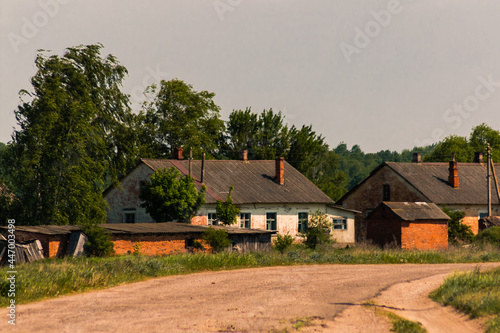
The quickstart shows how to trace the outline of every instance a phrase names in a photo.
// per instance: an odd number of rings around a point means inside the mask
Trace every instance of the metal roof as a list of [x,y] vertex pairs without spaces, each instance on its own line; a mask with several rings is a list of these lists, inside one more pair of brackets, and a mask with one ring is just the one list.
[[[332,200],[302,174],[285,161],[284,166],[284,186],[274,182],[275,170],[275,160],[205,160],[204,184],[207,186],[206,203],[214,203],[218,200],[223,200],[227,197],[230,186],[235,187],[232,196],[234,204],[283,203],[315,203],[334,204]],[[143,159],[140,161],[155,171],[161,168],[167,168],[175,167],[183,174],[189,174],[189,160],[173,160]],[[192,174],[198,188],[200,187],[201,160],[191,160]]]
[[437,205],[433,203],[419,202],[383,202],[381,205],[388,208],[403,220],[407,221],[424,220],[449,220],[448,215],[443,212]]
[[[235,234],[274,234],[276,231],[239,228],[235,227],[217,226],[194,225],[192,224],[172,222],[165,222],[161,223],[138,223],[134,224],[128,223],[104,224],[99,225],[113,234],[176,234],[195,233],[199,234],[205,232],[209,227],[213,227],[215,229],[225,229],[230,235]],[[81,230],[80,226],[72,225],[44,225],[40,226],[16,226],[16,231],[31,232],[31,233],[49,235],[66,235],[72,233],[70,232]],[[8,229],[7,227],[3,226],[0,229]]]

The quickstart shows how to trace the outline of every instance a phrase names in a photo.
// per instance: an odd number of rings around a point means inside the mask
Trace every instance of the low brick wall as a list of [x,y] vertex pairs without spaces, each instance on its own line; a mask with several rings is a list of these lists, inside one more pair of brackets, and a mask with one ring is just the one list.
[[70,235],[51,235],[39,234],[35,233],[16,230],[16,241],[22,241],[20,242],[36,239],[40,240],[43,250],[44,257],[47,258],[63,257],[66,251]]
[[114,245],[115,254],[118,255],[132,254],[135,252],[145,255],[151,256],[158,255],[164,255],[191,252],[186,246],[186,239],[195,239],[204,243],[201,239],[201,234],[198,238],[193,235],[170,235],[166,234],[152,235],[147,234],[145,235],[139,235],[113,235],[112,238]]
[[401,248],[411,250],[415,249],[418,250],[437,250],[448,249],[448,230],[447,221],[427,221],[412,222],[401,222]]

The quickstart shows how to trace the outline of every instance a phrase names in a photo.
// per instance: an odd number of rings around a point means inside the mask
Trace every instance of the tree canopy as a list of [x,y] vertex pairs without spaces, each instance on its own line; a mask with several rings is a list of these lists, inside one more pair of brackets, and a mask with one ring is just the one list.
[[119,175],[135,163],[136,153],[135,135],[131,126],[133,116],[129,107],[128,97],[119,90],[127,71],[113,56],[100,57],[101,44],[68,48],[62,56],[48,55],[43,51],[38,52],[35,63],[37,72],[31,81],[34,90],[20,92],[22,103],[15,112],[19,127],[13,134],[13,141],[2,155],[4,178],[22,204],[23,212],[17,219],[24,224],[80,224],[90,221],[100,223],[105,221],[105,203],[102,197],[102,191],[112,181],[116,181]]
[[203,186],[198,194],[193,178],[188,175],[182,177],[176,168],[173,167],[169,169],[160,169],[156,171],[146,183],[142,186],[139,197],[142,200],[141,207],[145,208],[147,213],[157,222],[181,222],[190,223],[192,218],[205,202],[205,194],[206,188]]

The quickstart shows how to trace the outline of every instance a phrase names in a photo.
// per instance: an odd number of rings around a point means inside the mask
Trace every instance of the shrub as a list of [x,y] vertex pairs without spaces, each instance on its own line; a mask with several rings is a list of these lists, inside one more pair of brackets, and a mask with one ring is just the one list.
[[210,227],[203,233],[203,238],[212,248],[213,252],[219,252],[225,248],[230,246],[231,242],[228,236],[228,231],[221,229],[215,229]]
[[274,246],[280,253],[284,253],[284,251],[292,245],[294,240],[292,236],[288,234],[283,236],[284,235],[278,234],[277,237],[274,242]]
[[464,218],[465,214],[464,212],[457,210],[451,210],[443,207],[443,211],[450,217],[448,224],[448,238],[450,243],[455,244],[459,242],[463,242],[470,243],[474,240],[474,235],[470,227],[462,223],[462,219]]
[[500,226],[495,226],[497,227],[492,227],[479,232],[476,236],[475,240],[477,243],[486,244],[484,243],[500,246]]
[[331,234],[332,222],[328,219],[327,215],[319,211],[315,212],[317,213],[312,214],[310,219],[308,223],[307,231],[305,233],[306,240],[305,241],[305,246],[311,249],[315,249],[319,245],[324,245],[332,243]]
[[87,235],[88,239],[84,247],[84,253],[86,256],[99,257],[108,256],[114,254],[114,244],[111,240],[110,234],[106,232],[106,230],[96,224],[89,224],[82,227],[83,232]]

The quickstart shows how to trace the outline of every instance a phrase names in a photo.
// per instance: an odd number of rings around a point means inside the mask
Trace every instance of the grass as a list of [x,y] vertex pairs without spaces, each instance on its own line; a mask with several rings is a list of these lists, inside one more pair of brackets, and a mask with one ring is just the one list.
[[391,329],[391,332],[403,333],[426,333],[427,331],[422,327],[421,323],[408,320],[398,316],[390,312],[385,313],[391,320],[393,325]]
[[457,274],[445,280],[444,284],[430,295],[432,299],[444,305],[449,305],[462,312],[467,314],[472,318],[485,318],[487,327],[486,332],[490,333],[495,332],[500,332],[500,269],[496,269],[482,272],[478,269],[468,273]]
[[[307,249],[299,245],[293,245],[289,250],[282,253],[275,251],[242,254],[225,252],[216,254],[184,254],[156,257],[150,257],[135,255],[104,258],[81,258],[47,259],[29,264],[21,264],[16,267],[16,304],[20,304],[75,293],[104,288],[147,279],[153,277],[186,274],[203,271],[225,270],[242,268],[310,264],[389,264],[412,263],[461,263],[496,261],[500,261],[500,249],[472,247],[467,249],[457,248],[444,251],[407,251],[394,249],[382,250],[369,246],[360,246],[343,249],[339,248],[325,247],[314,250]],[[9,282],[5,278],[0,284],[0,306],[8,305]],[[0,271],[0,275],[7,276],[8,267],[3,267]]]

